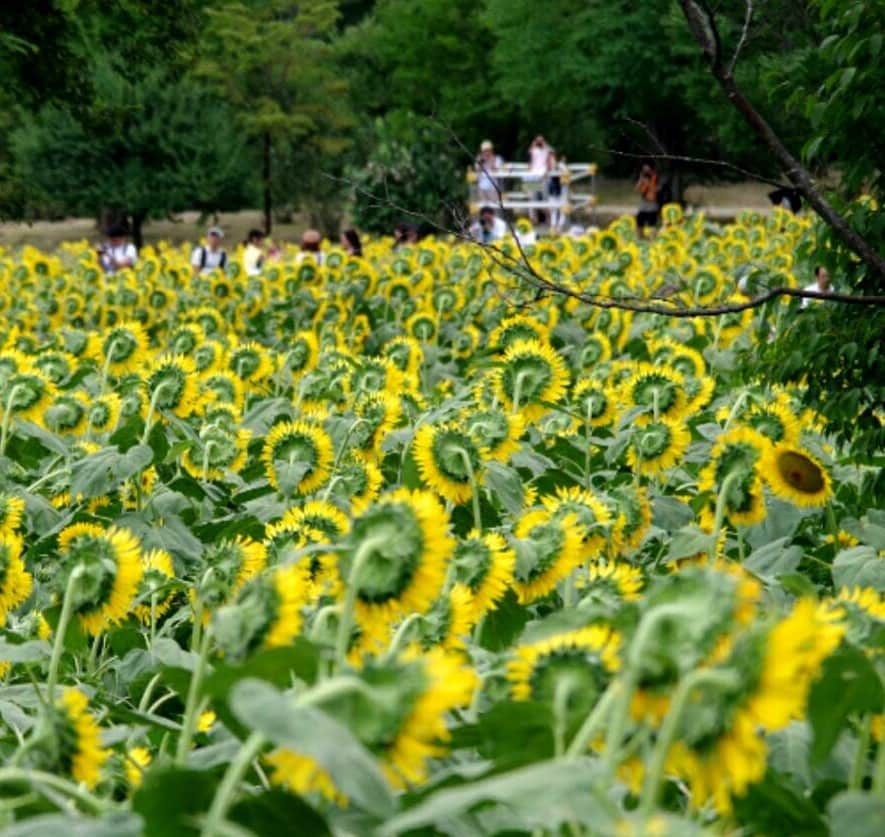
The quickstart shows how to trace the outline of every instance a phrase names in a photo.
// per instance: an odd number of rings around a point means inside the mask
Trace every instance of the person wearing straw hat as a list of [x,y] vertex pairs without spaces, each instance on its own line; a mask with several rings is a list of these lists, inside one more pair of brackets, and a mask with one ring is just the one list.
[[475,167],[477,174],[477,181],[478,195],[480,204],[489,204],[498,205],[500,201],[500,186],[497,179],[490,174],[503,166],[502,158],[495,154],[493,143],[489,140],[481,142],[480,151],[475,162]]
[[297,255],[296,259],[297,263],[303,261],[307,258],[311,258],[319,265],[323,264],[324,260],[324,255],[321,251],[322,236],[320,232],[314,229],[308,229],[302,234],[300,246],[300,251]]
[[227,261],[227,255],[222,246],[224,235],[223,230],[217,226],[213,226],[208,229],[205,244],[194,247],[191,257],[192,272],[194,276],[207,273],[217,268],[225,269]]

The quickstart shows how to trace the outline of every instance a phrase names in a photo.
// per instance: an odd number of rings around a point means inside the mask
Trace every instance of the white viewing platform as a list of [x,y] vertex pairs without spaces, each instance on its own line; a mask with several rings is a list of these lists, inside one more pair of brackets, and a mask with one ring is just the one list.
[[[485,171],[497,184],[501,195],[486,192],[481,195],[478,186],[480,172],[474,168],[468,169],[466,177],[469,185],[469,209],[472,215],[476,215],[482,206],[489,205],[520,215],[531,215],[536,217],[539,212],[549,213],[549,226],[561,230],[568,226],[570,215],[579,210],[591,209],[597,205],[596,182],[598,167],[596,163],[576,163],[562,164],[541,176],[531,171],[529,163],[504,163],[501,167]],[[573,190],[574,183],[583,183],[587,187],[581,191]],[[555,178],[559,183],[559,194],[555,195]]]

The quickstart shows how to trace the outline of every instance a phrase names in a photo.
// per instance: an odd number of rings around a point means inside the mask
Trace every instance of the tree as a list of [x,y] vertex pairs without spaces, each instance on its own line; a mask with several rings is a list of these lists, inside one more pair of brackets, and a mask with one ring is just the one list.
[[19,170],[32,191],[32,203],[55,207],[62,212],[91,214],[104,207],[115,208],[130,219],[135,242],[140,245],[143,220],[187,209],[217,210],[240,207],[247,198],[249,175],[242,141],[226,106],[207,97],[205,90],[190,80],[174,81],[157,72],[138,82],[127,81],[107,65],[98,69],[94,82],[100,106],[81,113],[52,103],[25,120],[11,138]]
[[262,199],[266,232],[271,232],[274,197],[283,184],[289,189],[298,187],[297,171],[275,171],[274,160],[314,151],[322,155],[339,155],[348,145],[347,133],[353,122],[347,104],[346,87],[333,62],[331,39],[336,32],[337,12],[335,0],[308,0],[299,4],[288,0],[230,2],[210,10],[198,71],[229,104],[250,141],[260,149]]

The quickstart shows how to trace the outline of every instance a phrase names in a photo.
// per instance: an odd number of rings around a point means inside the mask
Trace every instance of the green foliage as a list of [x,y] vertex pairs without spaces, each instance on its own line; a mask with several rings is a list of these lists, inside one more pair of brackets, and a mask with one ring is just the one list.
[[106,65],[97,72],[94,81],[97,98],[95,107],[83,113],[58,105],[50,104],[25,121],[12,139],[22,177],[29,184],[35,205],[57,207],[61,212],[90,214],[100,207],[118,207],[132,216],[136,225],[145,218],[191,208],[210,210],[239,207],[247,197],[248,171],[243,164],[243,145],[229,112],[221,103],[206,99],[205,91],[190,80],[174,81],[157,72],[136,83],[128,81]]
[[435,226],[446,230],[453,225],[466,197],[463,169],[457,164],[457,150],[453,153],[454,142],[442,127],[413,115],[394,119],[376,119],[365,144],[370,150],[364,167],[354,167],[349,175],[354,187],[353,220],[359,228],[379,233],[391,233],[398,222],[406,220],[426,228]]

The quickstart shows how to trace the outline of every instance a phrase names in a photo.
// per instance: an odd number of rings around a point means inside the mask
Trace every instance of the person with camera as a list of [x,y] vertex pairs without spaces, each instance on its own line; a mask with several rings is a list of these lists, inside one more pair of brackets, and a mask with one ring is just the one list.
[[640,196],[639,206],[636,218],[638,228],[644,233],[648,227],[656,227],[658,222],[659,206],[659,200],[658,196],[659,182],[657,171],[653,162],[642,164],[639,177],[634,187],[634,191],[638,192]]
[[495,210],[492,206],[484,206],[480,211],[478,220],[472,226],[470,232],[473,239],[482,244],[490,244],[502,239],[508,234],[507,223],[497,216]]
[[191,257],[192,276],[208,273],[217,268],[224,269],[227,263],[227,254],[222,245],[224,234],[220,227],[214,226],[207,231],[206,244],[198,246],[193,250]]
[[134,244],[128,241],[128,231],[121,225],[113,225],[107,229],[106,234],[108,240],[97,248],[100,264],[106,273],[113,274],[119,270],[133,266],[137,259],[137,251]]

